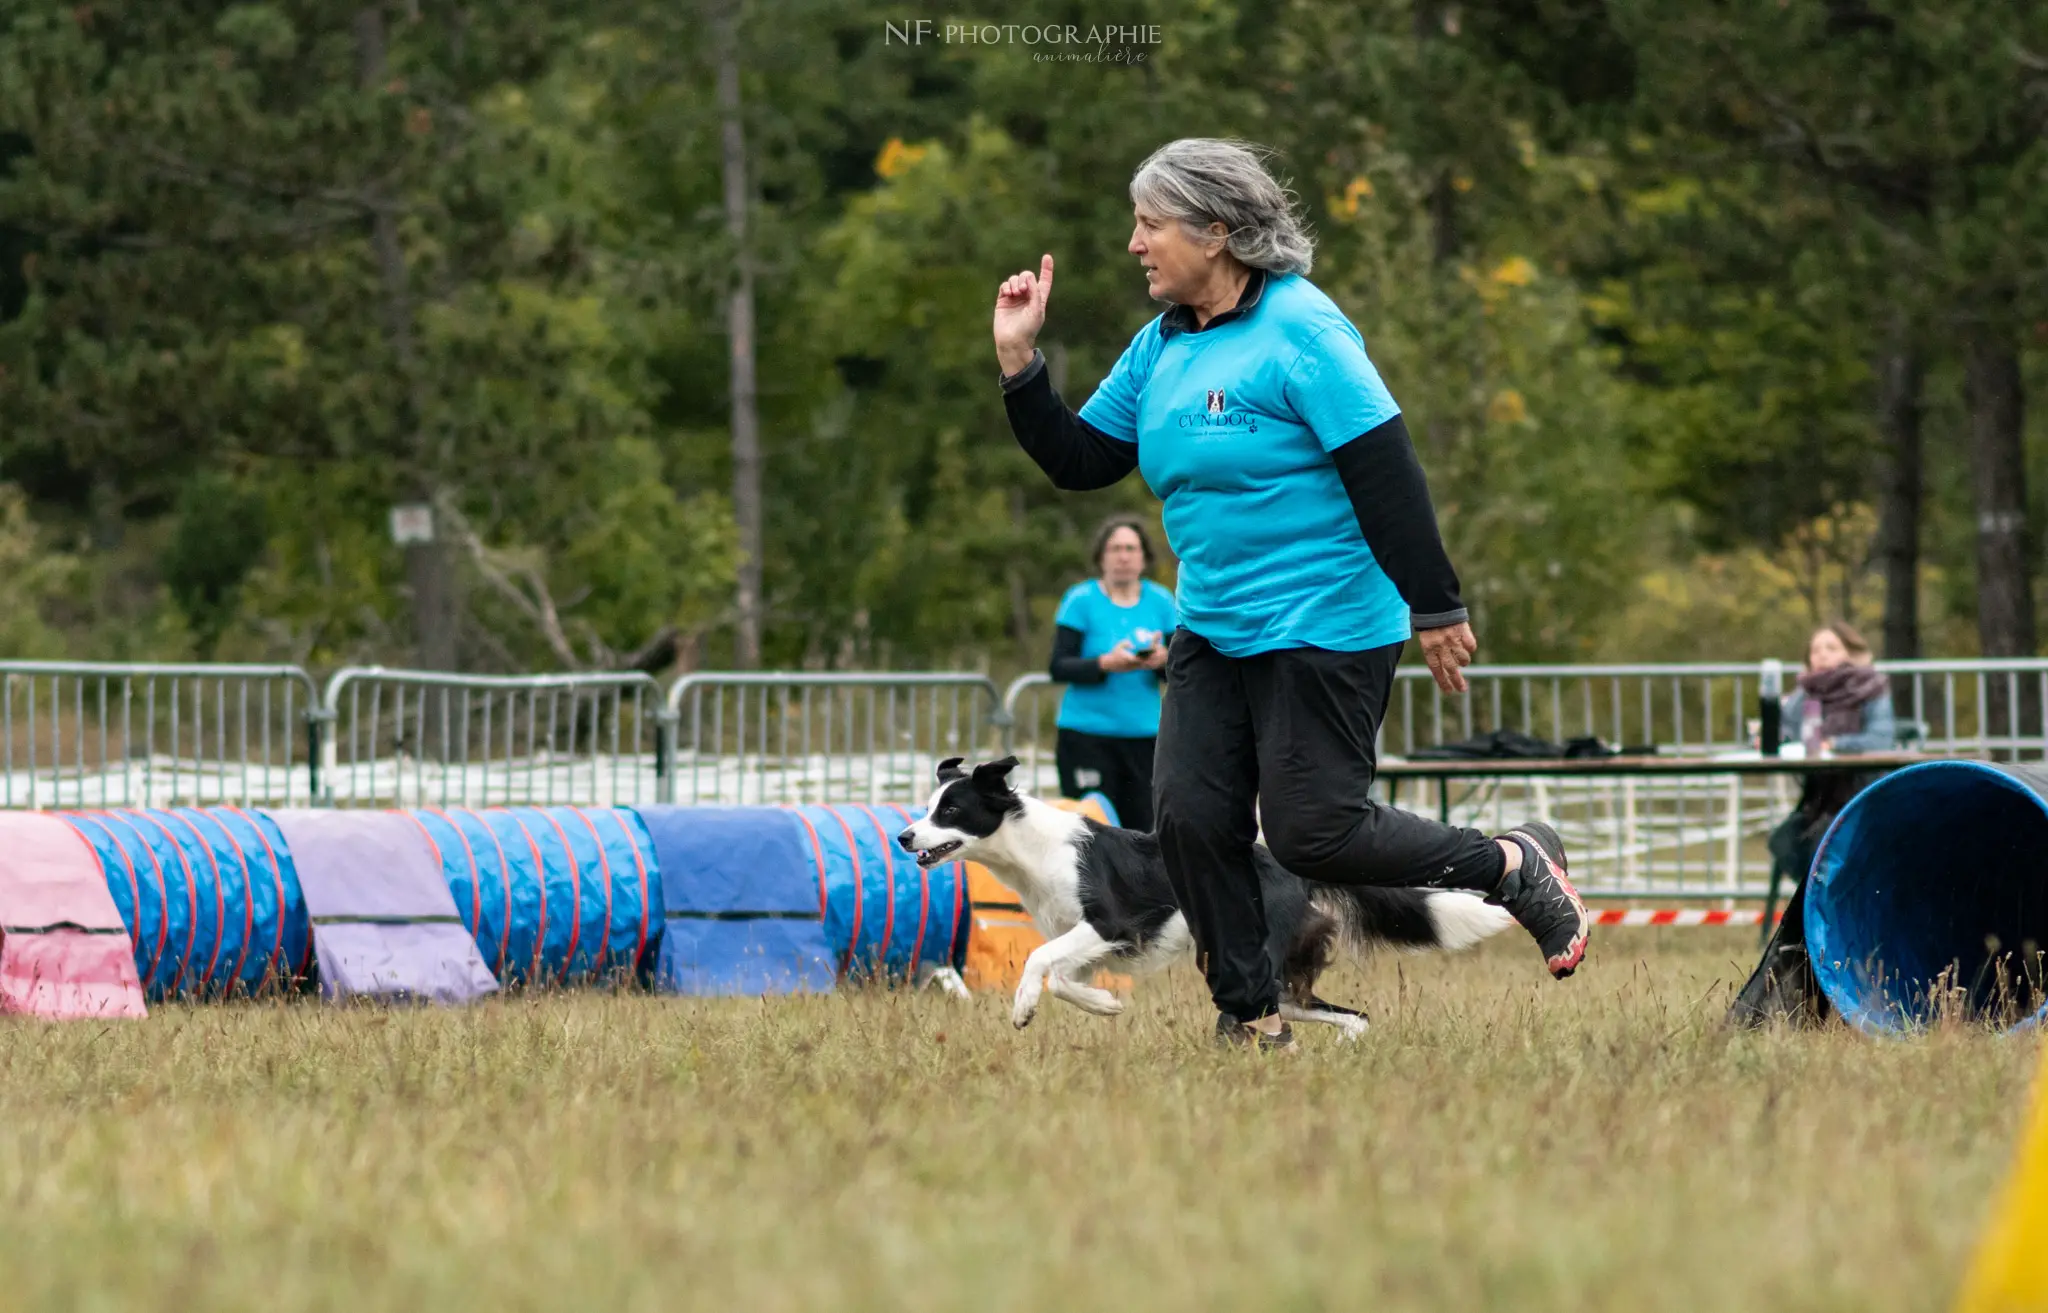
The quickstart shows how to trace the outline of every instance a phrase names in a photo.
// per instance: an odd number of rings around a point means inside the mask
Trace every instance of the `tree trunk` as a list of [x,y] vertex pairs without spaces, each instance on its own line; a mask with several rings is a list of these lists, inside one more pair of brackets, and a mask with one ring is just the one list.
[[734,278],[728,301],[727,326],[730,349],[731,447],[733,470],[733,505],[741,552],[736,584],[736,661],[741,669],[757,668],[761,659],[762,603],[762,463],[758,426],[752,260],[747,242],[748,192],[741,101],[738,29],[739,0],[726,0],[716,17],[717,50],[716,94],[720,112],[724,204],[727,230],[734,249]]
[[[395,403],[399,436],[409,444],[410,496],[431,505],[436,498],[420,419],[423,414],[406,257],[398,232],[398,202],[372,184],[365,188],[365,200],[372,214],[372,244],[383,292],[381,311],[386,339],[401,376]],[[423,669],[449,671],[457,669],[457,603],[451,556],[438,523],[433,541],[404,546],[406,576],[410,595],[417,664]],[[372,5],[357,12],[354,26],[361,89],[375,95],[385,79],[386,28],[382,9]]]
[[[1923,490],[1922,427],[1924,400],[1924,361],[1905,316],[1896,316],[1876,363],[1878,426],[1883,443],[1879,463],[1880,507],[1876,549],[1885,582],[1882,654],[1892,660],[1916,659],[1921,653],[1918,607],[1919,548]],[[1911,704],[1912,680],[1904,675],[1893,678],[1893,700],[1901,716],[1924,718],[1927,712]]]
[[[1972,329],[1966,348],[1965,381],[1971,424],[1971,458],[1976,519],[1978,614],[1981,651],[1985,657],[2035,655],[2036,631],[2028,542],[2023,443],[2023,392],[2019,354],[2010,323],[2002,317]],[[2015,712],[2022,735],[2037,729],[2040,712],[2037,681],[2021,680],[2019,708],[2011,707],[2005,680],[1989,681],[1985,733],[1999,735],[2011,732]]]
[[1032,622],[1029,594],[1021,563],[1026,547],[1028,523],[1022,484],[1012,483],[1008,492],[1008,504],[1013,540],[1011,559],[1006,571],[1010,603],[1012,635],[1019,657],[1028,664],[1031,656]]

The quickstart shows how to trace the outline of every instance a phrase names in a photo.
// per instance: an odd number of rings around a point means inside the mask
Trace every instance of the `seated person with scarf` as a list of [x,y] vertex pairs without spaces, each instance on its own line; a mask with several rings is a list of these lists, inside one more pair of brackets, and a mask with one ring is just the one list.
[[[1840,809],[1875,777],[1871,771],[1805,775],[1798,807],[1769,836],[1769,848],[1780,869],[1791,873],[1796,883],[1784,916],[1753,974],[1727,1014],[1731,1023],[1754,1027],[1780,1015],[1804,1023],[1818,1023],[1831,1011],[1813,975],[1804,940],[1804,883],[1822,837]],[[1817,630],[1810,639],[1806,664],[1795,691],[1785,698],[1782,712],[1783,742],[1800,741],[1804,722],[1818,709],[1822,747],[1836,754],[1887,751],[1894,747],[1896,724],[1887,677],[1873,668],[1870,647],[1852,626],[1836,621]]]

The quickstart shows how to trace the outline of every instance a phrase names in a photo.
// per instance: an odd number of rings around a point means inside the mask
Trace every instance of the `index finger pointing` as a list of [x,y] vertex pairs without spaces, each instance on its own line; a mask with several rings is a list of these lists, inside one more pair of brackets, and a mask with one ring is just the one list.
[[1048,299],[1054,276],[1054,258],[1049,252],[1042,256],[1038,284],[1038,298],[1042,306]]

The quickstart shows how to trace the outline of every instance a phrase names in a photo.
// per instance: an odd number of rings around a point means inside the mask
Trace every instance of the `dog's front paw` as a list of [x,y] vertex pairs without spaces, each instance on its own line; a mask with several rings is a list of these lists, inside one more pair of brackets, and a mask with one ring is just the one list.
[[1035,1016],[1039,999],[1038,991],[1028,991],[1020,989],[1013,1004],[1012,1017],[1013,1026],[1020,1030],[1026,1028]]

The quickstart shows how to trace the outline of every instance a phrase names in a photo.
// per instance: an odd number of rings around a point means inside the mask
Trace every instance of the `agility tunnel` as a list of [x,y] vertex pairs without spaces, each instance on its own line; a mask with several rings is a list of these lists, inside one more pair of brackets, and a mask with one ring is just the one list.
[[1915,1030],[1954,1008],[1970,1018],[2018,1029],[2036,1026],[2048,1012],[2043,990],[2042,953],[2048,941],[2048,767],[1940,760],[1891,773],[1863,790],[1842,809],[1818,849],[1806,891],[1805,926],[1809,952],[1819,984],[1841,1016],[1869,1034],[1895,1034]]
[[663,926],[662,885],[658,852],[640,815],[628,808],[562,807],[541,808],[418,810],[404,814],[437,863],[459,917],[498,980],[505,985],[555,985],[643,979],[652,965]]
[[960,862],[923,870],[896,838],[921,813],[896,804],[789,807],[536,808],[393,811],[194,809],[0,813],[0,964],[0,1008],[48,1016],[140,1014],[144,999],[212,999],[318,987],[322,994],[464,1002],[505,986],[640,982],[671,993],[740,994],[832,989],[841,981],[915,982],[933,968],[963,966],[970,937],[967,877]]

